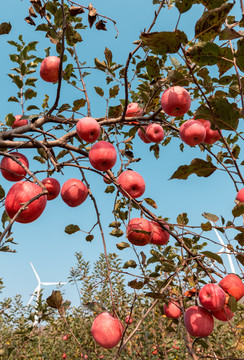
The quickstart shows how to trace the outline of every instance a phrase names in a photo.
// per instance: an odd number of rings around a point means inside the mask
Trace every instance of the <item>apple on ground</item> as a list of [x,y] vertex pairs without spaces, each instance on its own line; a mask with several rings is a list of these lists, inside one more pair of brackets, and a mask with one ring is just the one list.
[[209,284],[204,285],[201,289],[199,293],[199,300],[202,306],[208,310],[212,311],[216,311],[220,310],[224,307],[225,303],[226,295],[222,288],[218,285],[213,283],[209,283]]
[[213,331],[214,327],[214,320],[212,314],[206,309],[202,307],[198,306],[191,306],[185,311],[184,318],[184,322],[186,329],[191,336],[196,337],[206,337],[210,335]]
[[212,311],[212,315],[216,318],[221,321],[226,321],[231,320],[234,315],[227,305],[226,304],[223,308],[217,311]]
[[[138,130],[138,135],[143,142],[146,143],[151,143],[151,142],[148,138],[146,134],[146,130],[147,126],[142,126],[141,126]],[[141,127],[144,129],[142,131]]]
[[237,201],[244,202],[244,188],[243,188],[239,190],[237,194],[236,199]]
[[68,206],[73,207],[79,206],[81,204],[85,201],[88,195],[88,189],[84,183],[80,180],[79,179],[71,178],[64,183],[61,190],[61,196],[63,200]]
[[[34,183],[27,181],[21,181],[14,184],[10,189],[6,197],[5,202],[5,208],[7,213],[10,218],[13,218],[25,202],[29,201],[42,192],[42,188],[38,185]],[[42,195],[29,204],[27,208],[20,213],[17,218],[16,221],[20,223],[28,223],[32,222],[38,218],[42,213],[46,207],[47,199],[47,195]]]
[[92,146],[89,152],[89,160],[91,164],[96,170],[105,171],[109,170],[110,169],[115,165],[117,158],[117,153],[115,148],[110,142],[104,141],[99,141],[93,145]]
[[149,124],[146,128],[145,134],[147,139],[151,142],[158,143],[162,141],[164,137],[164,132],[163,128],[160,124],[152,123],[153,124]]
[[69,336],[66,334],[64,335],[63,336],[63,341],[64,341],[68,340]]
[[63,353],[63,359],[66,359],[67,356],[66,353]]
[[[11,181],[19,181],[23,179],[26,175],[27,173],[25,169],[10,157],[4,156],[1,161],[0,168],[1,166],[1,171],[2,175],[6,180]],[[28,168],[29,168],[29,164],[28,160],[25,155],[22,154],[17,152],[12,152],[11,155],[15,156],[20,162]]]
[[238,302],[244,295],[244,285],[240,277],[234,274],[229,274],[223,278],[219,283],[218,285],[228,294],[233,296]]
[[59,77],[59,70],[60,62],[60,58],[56,56],[48,56],[50,57],[46,57],[42,62],[40,68],[40,75],[43,80],[47,82],[53,82],[51,83],[58,81]]
[[158,353],[158,350],[156,349],[152,351],[152,354],[155,355]]
[[133,321],[132,317],[129,316],[131,315],[127,315],[125,318],[126,325],[127,324],[131,324]]
[[196,120],[200,122],[204,125],[206,132],[206,136],[204,140],[204,143],[209,144],[213,144],[221,138],[221,137],[220,133],[216,130],[212,130],[210,121],[202,119],[200,119]]
[[15,120],[13,124],[12,123],[12,128],[15,128],[20,127],[24,125],[27,125],[28,124],[28,120],[26,119],[21,119],[22,115],[16,115],[15,118]]
[[[170,236],[170,234],[165,230],[155,221],[151,221],[151,224],[153,228],[153,232],[152,237],[150,242],[153,244],[158,245],[164,245],[168,243]],[[161,221],[164,226],[169,229],[168,225],[167,225],[162,221]]]
[[94,320],[92,326],[91,332],[94,339],[100,346],[106,349],[110,349],[116,346],[120,341],[122,337],[123,333],[123,327],[119,319],[116,318],[109,313],[107,312],[101,312]]
[[94,118],[90,117],[86,117],[79,119],[79,120],[76,126],[76,131],[79,138],[84,141],[91,143],[95,141],[99,138],[101,131],[100,125],[98,123]]
[[150,241],[152,237],[153,229],[151,223],[151,222],[146,219],[142,218],[134,218],[129,221],[129,222],[126,229],[126,234],[129,241],[134,245],[140,246],[144,246],[148,244]]
[[181,316],[182,312],[178,303],[174,301],[170,301],[168,304],[164,304],[163,310],[166,317],[169,318],[177,319]]
[[143,195],[145,191],[145,182],[142,176],[138,173],[132,170],[126,170],[120,174],[117,180],[117,183],[122,187],[121,191],[124,196],[128,196],[122,191],[124,190],[133,198],[137,198]]
[[206,136],[206,130],[203,124],[197,120],[192,119],[184,122],[180,127],[179,131],[179,135],[182,141],[186,143],[187,145],[194,146],[199,144],[203,142]]
[[184,88],[180,86],[173,86],[164,91],[164,92],[161,97],[161,105],[164,112],[168,115],[172,116],[176,116],[176,117],[184,115],[190,108],[191,104],[191,98],[189,92]]
[[59,194],[60,192],[60,183],[54,178],[50,178],[50,177],[42,180],[42,182],[45,186],[48,191],[47,198],[48,201],[55,199]]

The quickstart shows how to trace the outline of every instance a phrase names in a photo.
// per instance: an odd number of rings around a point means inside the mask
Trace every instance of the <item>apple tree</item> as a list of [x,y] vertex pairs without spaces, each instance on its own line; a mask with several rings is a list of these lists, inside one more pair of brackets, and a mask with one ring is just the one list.
[[[150,358],[151,354],[173,360],[172,344],[167,344],[166,336],[176,336],[180,349],[181,358],[238,359],[243,349],[243,325],[241,300],[243,296],[244,234],[243,222],[244,206],[244,182],[241,157],[243,136],[241,127],[244,111],[243,81],[244,13],[243,1],[213,0],[152,0],[150,19],[145,20],[145,28],[138,36],[124,60],[104,43],[104,59],[96,57],[90,65],[82,61],[80,50],[82,38],[88,39],[92,30],[99,32],[110,31],[119,39],[116,17],[111,17],[93,4],[86,5],[69,0],[30,0],[26,10],[26,21],[33,32],[33,40],[26,43],[24,35],[8,42],[14,49],[10,57],[12,69],[8,76],[16,87],[16,92],[7,101],[19,104],[21,115],[9,112],[1,124],[0,145],[2,184],[0,188],[3,227],[0,238],[0,251],[5,252],[15,251],[14,223],[29,223],[38,219],[45,210],[47,201],[54,201],[59,194],[68,207],[84,206],[89,201],[93,206],[94,226],[87,232],[86,241],[95,242],[93,229],[99,229],[103,252],[91,279],[88,266],[78,255],[78,271],[71,272],[71,279],[77,286],[81,281],[81,303],[89,308],[78,313],[87,332],[86,337],[79,335],[80,326],[75,315],[68,330],[80,349],[85,346],[91,359],[104,355],[108,358]],[[150,185],[136,169],[145,160],[139,156],[141,147],[148,149],[149,157],[157,158],[159,177],[165,176],[160,170],[161,154],[177,140],[180,145],[174,151],[186,153],[187,161],[174,169],[170,180],[189,181],[193,176],[207,180],[217,172],[221,172],[223,181],[231,183],[237,193],[232,200],[237,204],[225,204],[229,211],[228,219],[200,208],[204,220],[197,224],[190,222],[188,212],[175,213],[175,220],[170,217],[166,210],[160,215],[157,210],[165,188],[157,198],[143,197],[146,185],[150,192]],[[52,308],[58,310],[60,321],[67,325],[69,317],[68,303],[59,292],[54,292],[43,306],[44,315]],[[212,250],[216,240],[215,231],[226,239],[222,250],[235,261],[239,274],[228,274],[227,265],[221,256]],[[109,230],[104,227],[104,213],[94,194],[95,182],[98,177],[101,190],[106,182],[103,204],[111,202]],[[115,255],[110,255],[108,236],[118,237],[117,251],[128,252],[123,266],[116,264]],[[45,56],[37,48],[34,29],[51,41]],[[78,224],[67,224],[64,231],[71,235],[81,230],[87,221],[83,217]],[[105,104],[99,116],[92,117],[92,111],[99,96]],[[160,22],[162,16],[170,16],[175,15],[171,28],[165,28]],[[98,86],[95,78],[91,91],[91,80],[98,72],[104,79],[105,87]],[[11,23],[1,23],[0,35],[11,34]],[[184,24],[184,18],[194,19],[195,11],[200,14],[189,30]],[[49,96],[49,86],[55,86],[55,96],[53,100]],[[69,177],[69,169],[77,169],[77,178]],[[130,324],[123,322],[126,315],[135,320]],[[126,287],[121,278],[125,275],[130,278]],[[61,185],[56,177],[62,175],[64,180]],[[44,87],[46,92],[42,99],[39,95]],[[68,93],[69,101],[65,101],[64,92]],[[148,345],[155,347],[147,353]],[[224,349],[219,346],[223,339]]]

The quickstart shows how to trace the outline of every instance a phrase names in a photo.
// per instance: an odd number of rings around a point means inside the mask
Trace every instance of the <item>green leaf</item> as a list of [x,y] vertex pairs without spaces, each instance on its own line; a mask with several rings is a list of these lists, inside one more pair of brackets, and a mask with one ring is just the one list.
[[[219,75],[221,76],[230,69],[234,66],[233,59],[233,54],[230,48],[228,47],[224,47],[220,48],[220,53],[219,55],[220,57],[217,63],[217,64],[219,71]],[[231,61],[228,61],[229,60]]]
[[204,212],[202,215],[202,216],[208,220],[212,221],[213,222],[217,222],[219,219],[219,217],[213,214]]
[[94,59],[95,65],[98,69],[99,69],[103,71],[108,68],[108,67],[105,62],[106,61],[102,61],[102,62],[96,58]]
[[34,156],[33,159],[41,163],[42,164],[44,164],[46,162],[44,158],[40,156]]
[[46,301],[49,306],[53,308],[58,309],[61,307],[63,300],[62,296],[60,291],[52,291],[52,295],[48,297]]
[[236,312],[237,308],[237,301],[234,296],[230,295],[228,301],[228,306],[233,313]]
[[107,63],[110,68],[112,61],[112,52],[106,47],[105,46],[105,50],[104,52]]
[[114,98],[118,95],[119,91],[120,90],[119,85],[115,85],[115,86],[109,89],[109,96],[110,98]]
[[94,238],[94,236],[93,235],[89,235],[87,236],[86,237],[86,241],[91,242]]
[[36,93],[33,89],[29,88],[24,92],[25,99],[32,99],[32,98],[37,96],[37,91]]
[[[232,131],[237,129],[239,123],[239,119],[241,115],[236,103],[229,103],[227,99],[222,97],[221,98],[212,96],[208,99],[211,105],[212,110],[209,109],[207,105],[203,104],[197,109],[195,115],[195,119],[202,119],[209,120],[214,127],[216,121],[217,126],[221,129]],[[214,119],[213,117],[214,114]]]
[[68,104],[66,103],[64,104],[59,108],[58,113],[59,114],[62,112],[67,110],[70,109],[71,106]]
[[102,88],[98,87],[94,87],[95,90],[98,95],[102,97],[104,96],[104,92]]
[[35,78],[31,77],[27,79],[25,83],[26,86],[34,86],[35,88],[35,82],[38,80]]
[[236,59],[237,63],[237,65],[241,71],[244,71],[244,38],[243,38],[237,41],[237,50],[235,54]]
[[186,55],[188,57],[199,66],[209,65],[210,66],[215,64],[219,61],[220,51],[221,51],[219,46],[213,43],[209,42],[202,42],[202,41],[192,46],[187,50]]
[[8,75],[12,80],[12,82],[16,84],[19,89],[21,89],[23,86],[23,82],[20,77],[20,76],[13,74],[8,74]]
[[224,4],[220,7],[209,11],[205,11],[202,16],[197,22],[195,26],[195,37],[198,38],[203,41],[207,41],[212,40],[220,33],[221,29],[221,25],[224,23],[227,16],[234,4],[226,3],[228,4]]
[[187,213],[183,213],[179,215],[178,214],[177,220],[177,224],[182,225],[187,225],[189,221],[188,216],[187,218]]
[[154,152],[154,155],[157,160],[159,157],[159,150],[160,152],[159,144],[157,143],[155,144],[150,146],[149,150]]
[[233,29],[229,28],[226,28],[220,33],[219,38],[221,40],[233,40],[238,38],[242,38],[243,36],[242,34],[238,32]]
[[10,33],[12,27],[10,23],[9,23],[3,22],[5,23],[1,23],[0,26],[0,35],[9,34],[9,31]]
[[238,204],[233,208],[232,213],[234,217],[238,217],[242,215],[243,213],[244,215],[244,203],[240,203]]
[[11,220],[6,211],[5,209],[2,215],[1,219],[3,226],[3,228],[5,228],[5,224],[6,222]]
[[125,268],[126,269],[131,267],[132,268],[136,268],[137,266],[136,262],[134,260],[130,260],[126,262],[123,266],[123,268]]
[[126,242],[120,242],[122,243],[117,243],[116,246],[119,250],[122,250],[131,246]]
[[83,304],[83,305],[93,312],[98,313],[102,312],[104,309],[105,311],[104,307],[96,302],[90,302]]
[[1,185],[0,186],[0,199],[4,198],[5,196],[5,191]]
[[170,179],[180,179],[184,180],[188,178],[190,175],[195,174],[199,177],[209,177],[217,168],[210,162],[206,161],[197,158],[192,160],[190,165],[183,165],[178,168],[171,177]]
[[236,235],[234,239],[238,241],[238,243],[242,246],[244,246],[244,233],[240,233]]
[[208,251],[205,251],[200,253],[207,257],[216,261],[220,264],[223,264],[223,260],[222,259],[218,254]]
[[156,209],[157,209],[157,205],[155,201],[150,198],[144,198],[145,202],[149,205]]
[[10,98],[9,96],[8,102],[19,102],[19,101],[16,97],[12,96]]
[[227,2],[229,0],[199,0],[196,2],[201,3],[209,10],[214,9],[219,7],[223,4]]
[[171,32],[164,31],[162,32],[142,33],[140,37],[142,41],[142,45],[147,47],[151,50],[156,54],[162,54],[160,55],[171,53],[176,53],[180,48],[181,44],[186,44],[188,40],[186,34],[179,30],[175,30],[177,31]]
[[180,13],[184,13],[186,12],[191,8],[193,4],[193,0],[176,0],[175,2],[175,6],[176,6]]
[[70,234],[72,234],[78,231],[80,231],[80,229],[78,225],[75,225],[71,224],[65,227],[65,233]]
[[14,113],[9,113],[11,114],[7,114],[5,117],[5,119],[6,125],[11,126],[12,126],[15,120],[15,118],[13,114]]
[[153,292],[149,292],[145,294],[145,296],[155,299],[163,300],[165,296],[165,295]]
[[73,102],[73,106],[72,111],[74,112],[78,111],[81,107],[84,107],[86,103],[86,100],[84,99],[78,99],[80,100],[76,100]]
[[119,106],[110,106],[108,112],[108,117],[111,118],[116,118],[120,116],[121,116],[122,112],[122,105],[117,105]]
[[56,159],[58,160],[62,158],[63,157],[68,154],[68,150],[61,150],[57,156]]
[[201,223],[201,229],[204,231],[208,231],[212,230],[212,226],[210,222],[206,222],[208,223]]
[[140,281],[139,282],[136,278],[135,280],[133,280],[129,282],[128,281],[128,286],[129,286],[134,289],[137,289],[138,290],[143,288],[144,284],[144,282]]
[[41,24],[36,27],[36,31],[46,31],[46,33],[49,29],[49,28],[48,24]]
[[105,192],[106,193],[113,193],[115,190],[115,186],[111,185],[110,185],[106,187]]
[[111,231],[110,234],[111,236],[120,237],[125,233],[120,229],[115,229]]
[[28,106],[26,110],[29,111],[36,109],[39,110],[39,108],[38,107],[34,105],[29,105],[31,106]]
[[120,227],[121,223],[119,221],[115,221],[111,223],[110,222],[109,227],[117,228]]

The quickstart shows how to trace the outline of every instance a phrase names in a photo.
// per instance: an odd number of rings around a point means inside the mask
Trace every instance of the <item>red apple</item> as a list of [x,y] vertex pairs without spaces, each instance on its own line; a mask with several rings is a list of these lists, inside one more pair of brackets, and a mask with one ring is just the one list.
[[91,164],[96,170],[105,171],[110,169],[115,165],[117,158],[117,153],[115,148],[110,142],[104,141],[98,141],[98,142],[94,144],[91,148],[89,152],[89,160]]
[[239,190],[237,194],[236,199],[237,201],[244,202],[244,188],[243,188]]
[[63,341],[69,340],[68,339],[68,335],[66,333],[63,337]]
[[161,104],[163,111],[167,114],[171,116],[181,116],[185,114],[190,108],[191,104],[191,98],[189,93],[185,88],[178,86],[173,86],[164,91],[164,92],[161,97]]
[[223,308],[217,311],[212,311],[212,315],[219,320],[224,321],[226,321],[231,320],[234,315],[235,314],[231,312],[231,311],[227,305],[226,304]]
[[42,180],[42,182],[45,186],[48,191],[47,198],[49,201],[54,199],[59,195],[60,191],[60,185],[58,181],[54,178],[46,178]]
[[184,321],[186,329],[189,333],[191,336],[198,337],[206,337],[210,335],[213,331],[214,327],[214,320],[212,314],[206,309],[202,307],[198,306],[190,306],[186,311],[184,315]]
[[40,75],[43,80],[47,82],[54,82],[58,81],[59,77],[59,70],[60,62],[60,58],[55,56],[48,56],[50,57],[46,57],[42,62],[40,68]]
[[22,115],[16,115],[15,118],[16,119],[12,125],[12,128],[15,128],[20,127],[24,125],[27,125],[28,124],[28,120],[26,119],[21,119]]
[[124,190],[133,198],[137,198],[143,195],[145,191],[145,182],[142,176],[138,173],[134,171],[130,170],[126,170],[120,174],[117,180],[118,184],[120,185],[123,190],[121,190],[121,191],[124,196],[128,196],[122,191]]
[[131,243],[135,245],[142,246],[147,245],[150,241],[152,237],[153,229],[151,223],[151,222],[146,219],[142,218],[134,218],[129,221],[129,222],[126,229],[126,234],[128,239]]
[[128,104],[126,112],[125,117],[136,117],[141,115],[143,111],[139,106],[138,103],[131,103],[129,104]]
[[180,305],[176,303],[178,302],[170,301],[168,305],[168,307],[165,303],[163,308],[165,316],[168,318],[178,319],[181,315],[181,310],[179,306]]
[[[5,202],[5,207],[6,211],[10,218],[13,218],[14,216],[22,206],[26,202],[30,200],[42,192],[42,190],[40,186],[34,183],[27,181],[21,181],[14,184],[10,189],[6,197]],[[29,223],[35,220],[41,215],[45,208],[47,201],[47,196],[43,195],[29,204],[27,208],[20,213],[15,221],[22,223]]]
[[151,143],[151,141],[147,138],[146,131],[147,126],[143,126],[141,127],[145,130],[144,131],[140,128],[139,127],[137,134],[138,132],[138,135],[143,142],[146,143]]
[[126,325],[127,324],[131,324],[133,320],[131,316],[130,318],[130,315],[127,315],[125,318]]
[[[27,173],[25,169],[20,165],[12,159],[10,157],[4,156],[0,164],[1,172],[4,178],[10,181],[19,181],[23,179],[26,175]],[[22,163],[28,168],[29,168],[29,163],[27,158],[23,154],[16,152],[12,152],[11,155],[13,155]]]
[[206,132],[206,136],[204,140],[204,143],[208,144],[212,144],[219,140],[221,137],[221,136],[217,130],[212,130],[210,126],[212,126],[211,125],[210,121],[202,119],[201,119],[196,120],[200,122],[204,125]]
[[187,144],[192,146],[197,145],[204,141],[204,140],[206,136],[206,130],[203,124],[197,120],[192,119],[184,122],[180,127],[179,131],[179,135],[183,142]]
[[80,139],[90,143],[95,141],[99,138],[101,130],[99,123],[93,118],[91,117],[85,117],[81,119],[80,118],[76,126],[76,130],[77,134]]
[[150,142],[158,143],[162,141],[164,137],[164,132],[163,128],[160,124],[152,123],[154,124],[150,124],[147,126],[145,134],[147,138]]
[[216,311],[220,310],[224,307],[225,303],[226,295],[222,288],[216,284],[212,283],[211,283],[204,285],[201,289],[199,293],[199,300],[202,306],[208,310],[212,311]]
[[66,359],[67,356],[66,353],[63,353],[63,359]]
[[[151,221],[151,222],[153,229],[153,233],[151,241],[152,244],[159,245],[166,245],[169,240],[170,234],[165,230],[155,221]],[[166,225],[162,220],[162,223],[165,227],[169,229],[168,225]]]
[[227,293],[230,295],[232,295],[237,301],[241,299],[244,295],[244,285],[241,279],[237,275],[233,274],[230,274],[226,276],[217,284]]
[[120,341],[122,337],[123,333],[123,327],[120,321],[109,313],[108,312],[104,312],[102,313],[101,313],[95,318],[93,322],[91,332],[92,330],[92,335],[95,341],[102,347],[106,349],[110,349],[116,346]]
[[155,355],[158,353],[157,349],[156,349],[152,351],[152,354]]
[[88,190],[85,184],[80,180],[73,178],[71,178],[64,183],[61,190],[61,196],[63,200],[68,206],[73,207],[79,206],[81,204],[85,201],[88,195]]

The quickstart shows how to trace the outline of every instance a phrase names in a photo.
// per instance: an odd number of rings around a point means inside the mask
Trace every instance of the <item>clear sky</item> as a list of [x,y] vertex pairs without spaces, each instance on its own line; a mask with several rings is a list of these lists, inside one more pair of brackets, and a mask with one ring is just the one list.
[[[101,237],[97,229],[93,233],[95,237],[92,243],[85,242],[85,236],[81,231],[73,235],[64,234],[64,227],[70,224],[78,224],[82,230],[89,231],[96,221],[94,210],[90,199],[77,208],[70,208],[59,197],[55,200],[50,201],[41,217],[34,222],[28,225],[15,223],[13,227],[14,239],[18,242],[16,254],[0,253],[1,268],[0,273],[6,287],[0,297],[11,297],[17,294],[22,294],[24,303],[28,302],[30,295],[37,285],[35,277],[29,263],[33,263],[42,281],[67,281],[70,269],[75,263],[74,253],[81,251],[86,260],[98,260],[99,253],[103,251]],[[149,197],[157,201],[158,209],[154,212],[159,216],[168,217],[172,223],[176,223],[176,217],[183,212],[188,212],[191,225],[206,221],[201,215],[204,211],[220,215],[230,220],[236,194],[234,186],[222,171],[216,171],[210,178],[199,178],[193,175],[186,181],[169,179],[178,166],[190,163],[194,157],[205,158],[206,154],[201,154],[198,148],[185,147],[184,153],[179,150],[180,139],[173,139],[168,146],[160,148],[160,157],[157,161],[149,150],[149,145],[142,143],[138,137],[135,141],[134,152],[135,157],[141,157],[142,161],[130,166],[144,177],[146,184],[146,191],[143,197]],[[83,42],[78,44],[77,51],[81,61],[87,61],[87,66],[93,66],[95,57],[103,61],[105,46],[111,50],[115,61],[124,64],[130,51],[134,49],[133,41],[137,40],[141,32],[151,24],[157,6],[152,6],[152,0],[142,1],[138,0],[118,2],[107,0],[104,2],[94,1],[93,5],[98,12],[116,20],[119,36],[115,40],[116,32],[111,22],[107,22],[107,31],[98,31],[94,28],[82,32]],[[29,2],[17,0],[9,1],[2,0],[1,22],[11,22],[12,30],[9,35],[1,36],[1,71],[0,76],[2,121],[7,113],[19,114],[21,110],[17,103],[7,102],[8,97],[16,94],[16,89],[7,75],[13,65],[9,60],[9,54],[15,50],[8,44],[6,40],[16,40],[21,33],[25,42],[35,41],[41,42],[37,45],[38,57],[45,57],[45,48],[51,46],[50,55],[56,55],[54,45],[44,38],[42,32],[35,32],[33,27],[27,24],[24,19],[28,14]],[[111,212],[115,194],[104,194],[106,186],[97,174],[87,173],[92,192],[97,199],[105,233],[108,252],[115,252],[126,261],[136,257],[131,249],[117,250],[116,243],[126,241],[124,237],[118,239],[108,235],[111,230],[107,225],[114,219]],[[104,116],[106,103],[94,92],[94,86],[102,86],[106,92],[105,78],[96,70],[87,80],[88,92],[91,98],[92,116]],[[44,83],[40,78],[38,68],[37,73],[37,86],[38,96],[34,102],[37,106],[41,105],[45,93],[50,96],[50,103],[55,98],[57,85]],[[176,23],[178,10],[172,9],[169,15],[162,12],[153,31],[172,31]],[[182,16],[181,23],[190,38],[194,35],[194,24],[191,13]],[[59,104],[71,101],[78,94],[64,86]],[[55,176],[62,184],[70,177],[80,177],[78,170],[66,168],[63,176]],[[67,296],[73,305],[78,305],[78,296],[74,286],[65,286]],[[37,153],[23,150],[24,154],[28,156],[31,170],[37,169],[39,163],[30,159]],[[194,5],[194,20],[201,16],[202,6]],[[0,184],[7,190],[13,185],[0,177]],[[242,17],[237,3],[235,9],[238,19]],[[44,298],[51,294],[51,288],[44,291]],[[150,247],[143,247],[143,251],[149,254]],[[87,24],[85,13],[83,22]],[[139,217],[138,213],[134,212],[134,217]],[[214,232],[211,237],[216,240]],[[116,102],[110,104],[116,106]]]

